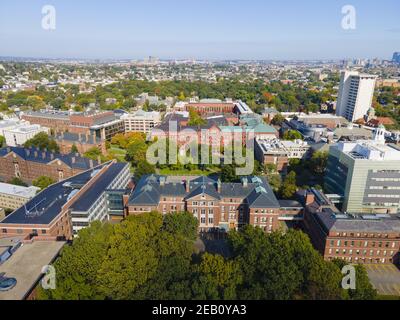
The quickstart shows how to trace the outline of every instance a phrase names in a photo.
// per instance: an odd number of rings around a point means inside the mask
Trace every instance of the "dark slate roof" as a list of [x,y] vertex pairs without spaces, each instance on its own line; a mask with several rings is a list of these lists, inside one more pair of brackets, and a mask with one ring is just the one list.
[[391,232],[395,232],[400,233],[400,218],[396,216],[392,216],[387,218],[377,216],[373,219],[364,218],[368,216],[351,217],[344,215],[337,215],[330,209],[323,208],[322,212],[318,212],[314,214],[314,215],[318,221],[327,231],[331,230],[339,232],[376,232],[380,233]]
[[297,208],[302,207],[301,203],[297,201],[293,200],[278,200],[279,203],[281,208]]
[[216,184],[215,180],[205,177],[201,177],[190,182],[190,188],[191,192],[186,196],[186,200],[202,194],[206,194],[214,198],[215,199],[221,199],[220,195],[217,191]]
[[206,194],[218,200],[222,198],[242,198],[250,207],[269,208],[275,208],[280,207],[279,203],[265,178],[251,177],[245,177],[246,183],[221,183],[221,191],[218,193],[218,181],[209,177],[200,177],[189,181],[189,192],[186,193],[185,182],[174,183],[168,182],[160,183],[161,180],[167,181],[165,177],[154,175],[142,177],[128,201],[130,205],[148,205],[155,206],[159,204],[161,197],[168,196],[184,197],[186,200],[202,194]]
[[110,167],[106,172],[102,174],[94,184],[80,196],[80,197],[71,207],[72,211],[85,212],[90,209],[93,204],[100,196],[104,191],[108,189],[116,176],[130,164],[124,163],[113,163]]
[[55,137],[56,141],[67,141],[75,143],[76,143],[97,144],[101,142],[101,138],[97,137],[96,138],[92,135],[88,135],[82,134],[80,135],[76,133],[75,133],[66,132]]
[[[11,152],[13,152],[23,159],[27,161],[37,162],[45,164],[49,163],[58,159],[64,163],[68,166],[72,168],[86,170],[90,169],[90,160],[86,158],[79,156],[75,154],[69,154],[65,155],[58,153],[53,153],[49,151],[44,151],[34,148],[12,147],[6,147],[0,149],[0,157],[3,157],[7,155]],[[93,161],[93,166],[99,165],[98,161]],[[37,152],[37,156],[35,158],[35,151]],[[44,152],[44,157],[42,156]],[[72,160],[75,159],[75,161]]]
[[[90,181],[95,172],[103,168],[107,164],[104,164],[70,178],[52,185],[41,192],[29,201],[23,206],[12,213],[0,222],[0,227],[2,223],[15,224],[48,224],[55,219],[60,212],[61,209],[69,199],[69,197],[73,191],[79,189],[84,185]],[[86,198],[85,201],[90,202]]]

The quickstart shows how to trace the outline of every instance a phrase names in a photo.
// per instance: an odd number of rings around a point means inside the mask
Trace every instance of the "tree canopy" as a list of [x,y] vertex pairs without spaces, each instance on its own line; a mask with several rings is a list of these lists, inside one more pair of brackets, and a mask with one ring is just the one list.
[[54,265],[57,271],[57,289],[50,290],[39,289],[39,299],[135,299],[139,300],[238,299],[244,300],[249,299],[352,299],[375,298],[365,273],[360,273],[361,284],[357,292],[346,293],[341,287],[341,268],[337,263],[325,261],[313,247],[307,235],[300,231],[290,230],[285,233],[277,232],[266,235],[262,229],[247,226],[239,231],[229,232],[227,243],[229,255],[225,256],[203,252],[197,253],[194,244],[197,237],[198,221],[189,213],[181,213],[162,215],[156,212],[151,212],[129,217],[120,224],[93,222],[89,228],[81,230],[71,245],[66,245]]
[[50,138],[48,134],[44,132],[41,132],[37,134],[32,138],[26,141],[24,145],[26,148],[35,147],[40,149],[41,150],[47,149],[47,150],[55,152],[59,152],[60,150],[59,146],[58,145],[54,139]]

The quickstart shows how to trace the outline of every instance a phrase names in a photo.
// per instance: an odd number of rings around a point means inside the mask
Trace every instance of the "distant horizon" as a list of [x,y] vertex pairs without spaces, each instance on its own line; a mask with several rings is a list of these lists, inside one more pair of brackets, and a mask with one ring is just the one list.
[[398,51],[394,51],[388,58],[376,57],[354,57],[332,58],[316,58],[294,59],[286,59],[282,58],[278,59],[267,58],[259,59],[232,58],[228,59],[224,58],[208,58],[184,57],[180,58],[168,57],[158,57],[154,55],[147,56],[136,58],[114,58],[76,57],[56,57],[34,56],[0,56],[0,61],[14,60],[20,60],[22,61],[27,60],[70,61],[126,61],[143,62],[146,58],[152,57],[157,59],[162,62],[179,61],[190,61],[190,60],[198,62],[222,62],[220,61],[233,62],[237,61],[240,62],[246,61],[263,62],[278,62],[282,61],[295,62],[313,62],[328,61],[337,62],[351,60],[370,60],[377,59],[385,61],[391,61],[393,54]]

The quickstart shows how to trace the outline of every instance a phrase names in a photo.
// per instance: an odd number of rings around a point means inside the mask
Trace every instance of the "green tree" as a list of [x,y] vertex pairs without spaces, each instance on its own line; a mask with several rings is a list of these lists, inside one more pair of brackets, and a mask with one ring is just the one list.
[[101,150],[97,147],[92,147],[83,154],[84,157],[90,159],[95,160],[97,161],[99,157],[102,158],[102,154]]
[[78,153],[79,151],[76,145],[74,143],[71,148],[71,153]]
[[138,181],[144,176],[147,175],[156,173],[155,172],[155,167],[147,162],[148,161],[143,161],[141,162],[140,162],[135,170],[134,175],[135,180]]
[[15,177],[8,181],[9,184],[13,184],[14,185],[27,187],[28,186],[22,179]]
[[297,140],[302,140],[302,136],[300,132],[296,130],[287,130],[283,135],[283,140],[288,140],[292,141]]
[[131,142],[130,142],[127,148],[127,151],[125,159],[131,162],[133,166],[137,166],[141,163],[146,162],[146,155],[148,147],[148,145],[143,141],[139,140],[135,140]]
[[27,148],[35,147],[40,149],[41,150],[47,149],[47,150],[55,152],[59,152],[59,147],[55,140],[50,138],[47,133],[43,132],[41,132],[37,134],[32,138],[26,141],[24,145]]
[[275,125],[280,126],[285,122],[285,118],[282,114],[278,113],[279,114],[275,115],[271,122],[271,124]]
[[286,199],[292,199],[295,194],[297,190],[296,179],[296,174],[294,171],[290,171],[284,180],[282,184],[280,193],[283,198]]
[[201,263],[196,268],[195,280],[192,284],[193,296],[194,299],[209,300],[214,300],[218,299],[227,300],[232,300],[237,299],[236,287],[242,283],[242,272],[239,263],[236,261],[229,261],[225,259],[222,256],[205,253],[201,259]]
[[324,174],[327,165],[329,153],[328,152],[318,151],[317,150],[312,156],[310,160],[310,167],[313,172],[320,175]]
[[0,147],[4,147],[6,145],[6,141],[5,137],[0,135]]
[[50,177],[46,176],[41,176],[32,181],[33,186],[39,187],[42,190],[46,189],[49,186],[55,183],[56,183],[56,181]]
[[221,174],[221,178],[222,182],[233,182],[237,181],[238,178],[236,174],[236,168],[234,165],[230,164],[228,165],[223,165],[222,167]]
[[207,124],[206,120],[202,119],[200,115],[194,108],[190,108],[189,113],[189,120],[188,125],[191,126],[199,126],[199,127]]

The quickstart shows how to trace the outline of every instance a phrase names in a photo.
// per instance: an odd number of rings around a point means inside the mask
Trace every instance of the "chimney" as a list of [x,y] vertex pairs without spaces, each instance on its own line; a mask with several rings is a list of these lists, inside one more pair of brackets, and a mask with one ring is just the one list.
[[25,149],[25,153],[27,157],[28,156],[30,155],[30,150],[29,149]]
[[217,192],[220,193],[221,193],[222,185],[221,181],[222,180],[218,179],[217,184]]
[[44,160],[46,157],[46,152],[43,151],[42,154],[42,159]]
[[101,159],[100,154],[97,158],[98,165],[99,164],[101,164]]
[[73,156],[71,159],[72,164],[75,164],[76,160],[75,156],[74,158]]
[[247,177],[243,177],[242,180],[242,184],[244,188],[247,188],[248,186],[248,181]]
[[93,168],[94,167],[93,162],[93,160],[91,159],[89,159],[89,164],[90,168]]
[[34,157],[37,158],[38,156],[38,152],[36,151],[34,151]]
[[79,142],[82,142],[82,137],[80,132],[78,135],[78,138]]
[[50,155],[50,159],[53,160],[54,160],[54,153],[51,153]]
[[76,157],[80,157],[80,156],[79,152],[76,152],[75,155]]
[[306,191],[305,201],[305,205],[307,206],[310,205],[315,202],[315,196],[313,192],[311,191]]
[[160,177],[159,182],[160,186],[165,186],[165,184],[166,180],[165,182],[166,178],[164,177]]
[[190,191],[190,182],[188,178],[185,182],[185,187],[186,193],[189,193]]

